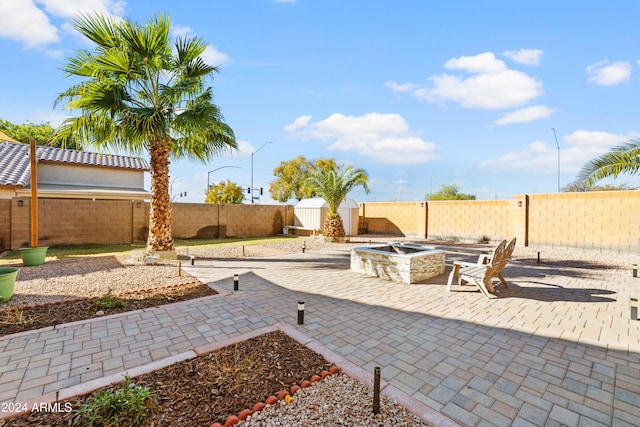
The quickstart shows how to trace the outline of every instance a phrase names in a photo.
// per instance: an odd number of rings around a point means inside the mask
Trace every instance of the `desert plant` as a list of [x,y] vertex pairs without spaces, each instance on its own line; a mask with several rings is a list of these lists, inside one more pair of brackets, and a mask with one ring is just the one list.
[[112,295],[111,291],[110,289],[107,293],[100,297],[94,298],[92,302],[93,302],[94,306],[97,310],[103,310],[124,307],[127,305],[126,301],[120,298],[118,298]]
[[153,399],[153,393],[146,387],[138,386],[132,383],[130,377],[126,376],[120,389],[103,389],[96,392],[92,400],[81,407],[72,424],[91,427],[96,426],[110,426],[129,427],[146,425],[148,420],[153,414],[155,406]]

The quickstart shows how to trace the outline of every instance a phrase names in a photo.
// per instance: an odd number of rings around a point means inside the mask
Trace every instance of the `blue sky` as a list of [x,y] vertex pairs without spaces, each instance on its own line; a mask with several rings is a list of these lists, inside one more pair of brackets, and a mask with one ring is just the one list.
[[[201,36],[210,44],[205,59],[221,69],[212,83],[216,100],[241,145],[239,152],[202,164],[179,161],[171,164],[172,192],[178,202],[203,202],[207,181],[232,180],[245,187],[250,186],[252,152],[254,187],[265,187],[261,203],[273,203],[266,190],[279,163],[303,155],[309,159],[333,157],[341,164],[361,167],[369,171],[371,194],[356,189],[349,195],[358,201],[420,200],[445,184],[459,184],[462,192],[474,194],[479,199],[510,199],[515,194],[557,192],[559,169],[561,187],[573,180],[583,163],[619,144],[640,136],[637,107],[640,82],[640,3],[633,0],[581,1],[458,1],[262,0],[220,1],[13,0],[0,2],[0,49],[2,53],[0,117],[15,122],[49,122],[55,127],[68,115],[65,110],[52,108],[56,95],[73,84],[60,70],[65,58],[87,45],[74,30],[70,20],[79,12],[99,11],[143,23],[158,12],[170,14],[174,34]],[[640,185],[637,178],[622,177],[617,182]]]

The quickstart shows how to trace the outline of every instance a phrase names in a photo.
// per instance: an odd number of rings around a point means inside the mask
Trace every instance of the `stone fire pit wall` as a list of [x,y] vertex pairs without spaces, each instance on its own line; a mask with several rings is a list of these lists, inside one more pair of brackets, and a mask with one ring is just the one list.
[[403,244],[383,244],[370,246],[354,247],[351,251],[351,270],[369,275],[407,284],[415,283],[445,273],[445,252],[424,246]]

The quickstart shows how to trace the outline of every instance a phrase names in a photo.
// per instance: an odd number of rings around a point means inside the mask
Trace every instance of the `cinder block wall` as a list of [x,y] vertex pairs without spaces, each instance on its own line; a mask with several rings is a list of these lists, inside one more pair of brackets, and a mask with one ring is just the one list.
[[606,192],[543,194],[530,195],[528,236],[529,244],[547,246],[572,247],[621,251],[637,251],[640,247],[640,191],[612,191]]
[[39,199],[39,244],[43,246],[77,245],[84,244],[124,244],[132,242],[132,202],[119,200],[53,199]]
[[2,251],[10,249],[11,230],[10,226],[11,222],[11,199],[0,199],[0,251]]
[[399,235],[424,238],[426,236],[427,216],[427,202],[367,202],[365,203],[360,203],[360,229],[365,228],[369,234],[380,234]]
[[435,239],[452,239],[467,242],[477,242],[482,240],[497,241],[504,239],[510,240],[513,236],[513,225],[510,211],[511,201],[503,200],[463,200],[459,201],[428,201],[428,238]]

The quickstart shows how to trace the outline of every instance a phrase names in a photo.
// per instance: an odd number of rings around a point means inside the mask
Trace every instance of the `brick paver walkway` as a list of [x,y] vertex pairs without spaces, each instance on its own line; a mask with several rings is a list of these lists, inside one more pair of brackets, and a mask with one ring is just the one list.
[[[500,298],[487,300],[472,287],[458,288],[459,292],[445,293],[446,275],[410,287],[349,271],[349,250],[335,250],[232,260],[199,261],[187,271],[222,291],[222,295],[51,329],[0,338],[0,400],[1,404],[53,399],[60,389],[60,398],[117,378],[124,371],[165,364],[189,354],[199,347],[232,340],[282,322],[368,372],[380,365],[384,381],[464,426],[612,426],[640,426],[640,321],[629,320],[629,296],[638,294],[640,278],[632,278],[630,272],[607,274],[598,269],[556,267],[552,265],[513,262],[503,272],[511,287],[500,291]],[[305,325],[296,325],[297,300],[305,301]],[[233,292],[233,274],[239,274],[240,291]],[[447,264],[461,255],[447,254]]]

